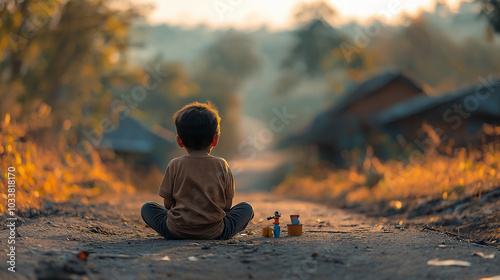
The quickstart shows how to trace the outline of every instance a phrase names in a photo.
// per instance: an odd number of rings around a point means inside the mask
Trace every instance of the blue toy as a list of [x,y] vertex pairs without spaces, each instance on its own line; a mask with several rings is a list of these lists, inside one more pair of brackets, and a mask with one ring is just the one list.
[[273,224],[274,224],[274,237],[278,237],[280,236],[280,232],[279,219],[281,216],[281,214],[277,211],[275,211],[274,216],[267,217],[267,220],[270,220],[274,218],[274,220],[275,220]]

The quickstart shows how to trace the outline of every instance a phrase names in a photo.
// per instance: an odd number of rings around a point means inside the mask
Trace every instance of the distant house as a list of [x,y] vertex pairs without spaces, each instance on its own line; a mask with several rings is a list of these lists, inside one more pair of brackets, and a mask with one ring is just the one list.
[[381,112],[395,104],[419,96],[426,96],[418,85],[399,71],[387,71],[352,87],[345,92],[328,112],[331,114],[345,113],[350,115],[357,116],[365,122],[371,115]]
[[[383,134],[388,135],[394,140],[399,141],[403,140],[408,144],[419,144],[415,146],[423,146],[423,138],[429,137],[421,134],[420,129],[424,123],[430,125],[436,132],[442,142],[452,140],[455,146],[464,146],[476,142],[480,139],[483,124],[500,125],[500,80],[494,80],[487,83],[467,87],[435,97],[423,95],[397,104],[375,116],[371,120],[374,127]],[[418,147],[424,150],[425,147]]]
[[479,142],[482,136],[481,132],[484,124],[500,125],[500,79],[464,88],[438,96],[428,96],[414,83],[399,72],[389,71],[377,76],[346,91],[331,108],[319,114],[305,131],[286,140],[284,145],[310,145],[317,148],[319,158],[340,165],[345,163],[341,157],[342,151],[350,151],[357,148],[363,152],[368,145],[373,147],[374,154],[380,158],[387,158],[401,154],[408,144],[425,151],[431,137],[421,129],[425,124],[435,132],[433,137],[438,136],[441,143],[451,141],[454,146],[465,146]]
[[399,71],[387,71],[364,82],[347,89],[334,104],[331,108],[319,114],[305,131],[291,137],[284,142],[284,145],[305,144],[317,146],[319,158],[341,164],[341,160],[340,155],[343,150],[351,150],[355,148],[364,149],[370,138],[369,127],[371,124],[370,118],[374,115],[378,114],[398,103],[421,96],[426,96],[422,89],[411,80]]
[[162,169],[166,167],[168,160],[167,153],[175,147],[175,134],[163,128],[149,129],[144,126],[137,120],[129,116],[119,122],[118,126],[114,131],[104,134],[100,147],[102,149],[111,149],[126,159],[138,163],[153,163]]

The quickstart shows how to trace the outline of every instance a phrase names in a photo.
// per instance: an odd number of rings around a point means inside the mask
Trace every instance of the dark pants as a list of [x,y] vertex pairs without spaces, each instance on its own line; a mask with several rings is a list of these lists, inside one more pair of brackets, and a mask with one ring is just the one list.
[[[224,223],[224,228],[222,233],[215,239],[220,240],[224,240],[229,239],[246,228],[248,224],[254,217],[253,207],[248,202],[241,202],[231,208],[223,219]],[[166,223],[168,210],[164,206],[154,202],[146,202],[141,209],[141,215],[146,224],[167,239],[182,239],[169,231]]]

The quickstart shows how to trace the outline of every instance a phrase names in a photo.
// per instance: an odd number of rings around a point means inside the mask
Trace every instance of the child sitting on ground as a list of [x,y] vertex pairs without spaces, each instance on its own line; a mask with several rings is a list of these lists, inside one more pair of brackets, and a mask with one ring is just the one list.
[[253,208],[249,203],[243,202],[231,207],[235,189],[233,177],[228,165],[224,159],[210,155],[211,149],[217,145],[220,134],[220,118],[217,110],[212,103],[200,103],[196,102],[187,105],[173,115],[177,133],[176,141],[180,148],[184,148],[188,154],[171,160],[167,168],[159,189],[158,193],[164,200],[164,206],[154,202],[146,202],[141,209],[141,215],[146,224],[167,239],[229,239],[246,228],[249,222],[253,217]]

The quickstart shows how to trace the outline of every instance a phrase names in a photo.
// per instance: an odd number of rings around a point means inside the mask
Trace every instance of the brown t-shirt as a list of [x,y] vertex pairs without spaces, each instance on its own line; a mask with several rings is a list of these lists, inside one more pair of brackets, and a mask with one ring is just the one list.
[[158,194],[162,197],[174,204],[168,212],[167,221],[167,226],[170,231],[177,236],[182,238],[201,239],[212,239],[217,237],[222,233],[224,226],[223,220],[225,213],[228,209],[224,209],[228,200],[232,200],[234,196],[234,182],[232,174],[227,163],[224,159],[212,156],[203,151],[194,151],[187,155],[171,160],[167,168],[159,189]]

